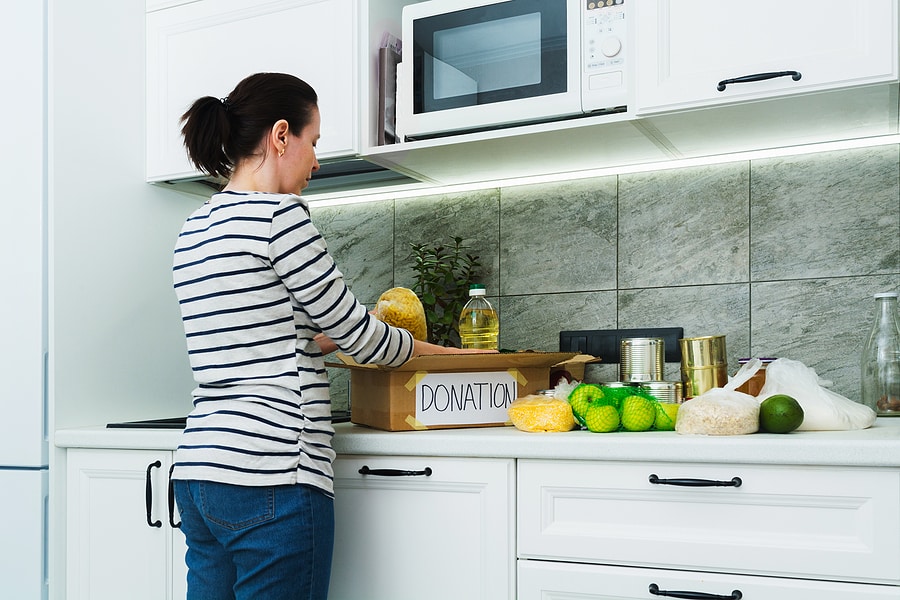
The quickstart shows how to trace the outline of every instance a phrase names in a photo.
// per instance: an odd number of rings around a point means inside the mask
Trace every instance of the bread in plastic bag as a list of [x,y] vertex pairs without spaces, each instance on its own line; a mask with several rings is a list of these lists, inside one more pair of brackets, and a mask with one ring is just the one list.
[[575,421],[571,407],[566,400],[558,398],[540,395],[527,395],[512,402],[508,408],[508,413],[510,420],[517,429],[528,432],[563,432],[572,430],[575,426]]
[[798,361],[785,358],[780,358],[771,362],[766,368],[766,379],[757,397],[759,402],[775,394],[785,394],[796,399],[804,410],[804,419],[798,430],[812,431],[865,429],[874,424],[877,414],[869,407],[853,401],[822,386],[815,370]]
[[675,426],[676,432],[682,434],[717,435],[739,435],[755,433],[759,427],[759,403],[755,397],[735,390],[756,373],[761,367],[761,361],[754,359],[743,366],[734,377],[724,387],[711,389],[698,396],[686,401],[680,406]]

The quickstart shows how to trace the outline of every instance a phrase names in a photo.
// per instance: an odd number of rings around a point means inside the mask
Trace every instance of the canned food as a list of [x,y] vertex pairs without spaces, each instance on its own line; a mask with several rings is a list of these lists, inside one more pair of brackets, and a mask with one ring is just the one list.
[[724,335],[706,336],[680,339],[682,358],[681,372],[684,385],[684,398],[689,399],[697,396],[713,388],[723,387],[728,381],[726,345]]
[[675,403],[681,403],[683,400],[682,391],[683,387],[682,382],[664,381],[641,382],[640,387],[662,402]]
[[664,358],[665,354],[663,338],[623,338],[620,343],[620,380],[626,382],[641,382],[662,380],[664,376]]

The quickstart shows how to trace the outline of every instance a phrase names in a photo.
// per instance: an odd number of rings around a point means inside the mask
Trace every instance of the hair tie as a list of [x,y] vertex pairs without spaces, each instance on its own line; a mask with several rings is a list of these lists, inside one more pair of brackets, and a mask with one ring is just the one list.
[[226,113],[229,109],[230,105],[228,97],[224,97],[220,99],[220,101],[226,111]]

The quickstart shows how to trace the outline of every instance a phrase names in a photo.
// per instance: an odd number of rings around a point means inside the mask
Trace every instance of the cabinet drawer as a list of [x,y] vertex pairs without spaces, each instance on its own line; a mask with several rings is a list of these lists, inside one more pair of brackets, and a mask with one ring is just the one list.
[[[518,600],[607,600],[648,599],[665,596],[687,598],[736,598],[768,600],[866,600],[900,598],[900,588],[893,586],[844,583],[769,577],[741,576],[655,569],[618,567],[525,560],[520,560],[518,568]],[[651,584],[658,588],[657,595],[649,592]],[[694,593],[676,595],[675,591]]]
[[[518,469],[518,554],[520,558],[551,558],[566,561],[665,567],[858,581],[900,582],[900,472],[889,469],[848,469],[811,467],[661,463],[609,463],[521,460]],[[739,477],[740,486],[690,487],[651,483],[651,474],[665,480],[694,479],[727,482]]]
[[329,598],[333,600],[457,600],[512,600],[515,596],[515,524],[514,520],[515,462],[509,459],[383,456],[342,456],[335,461],[335,547]]

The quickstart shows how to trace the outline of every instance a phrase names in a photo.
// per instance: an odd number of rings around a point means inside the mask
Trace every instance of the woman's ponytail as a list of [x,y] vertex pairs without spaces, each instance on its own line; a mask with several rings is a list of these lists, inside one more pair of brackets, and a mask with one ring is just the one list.
[[211,176],[226,178],[230,177],[234,164],[225,151],[230,132],[227,99],[218,99],[211,96],[206,96],[196,100],[181,118],[183,140],[189,159],[197,168]]

